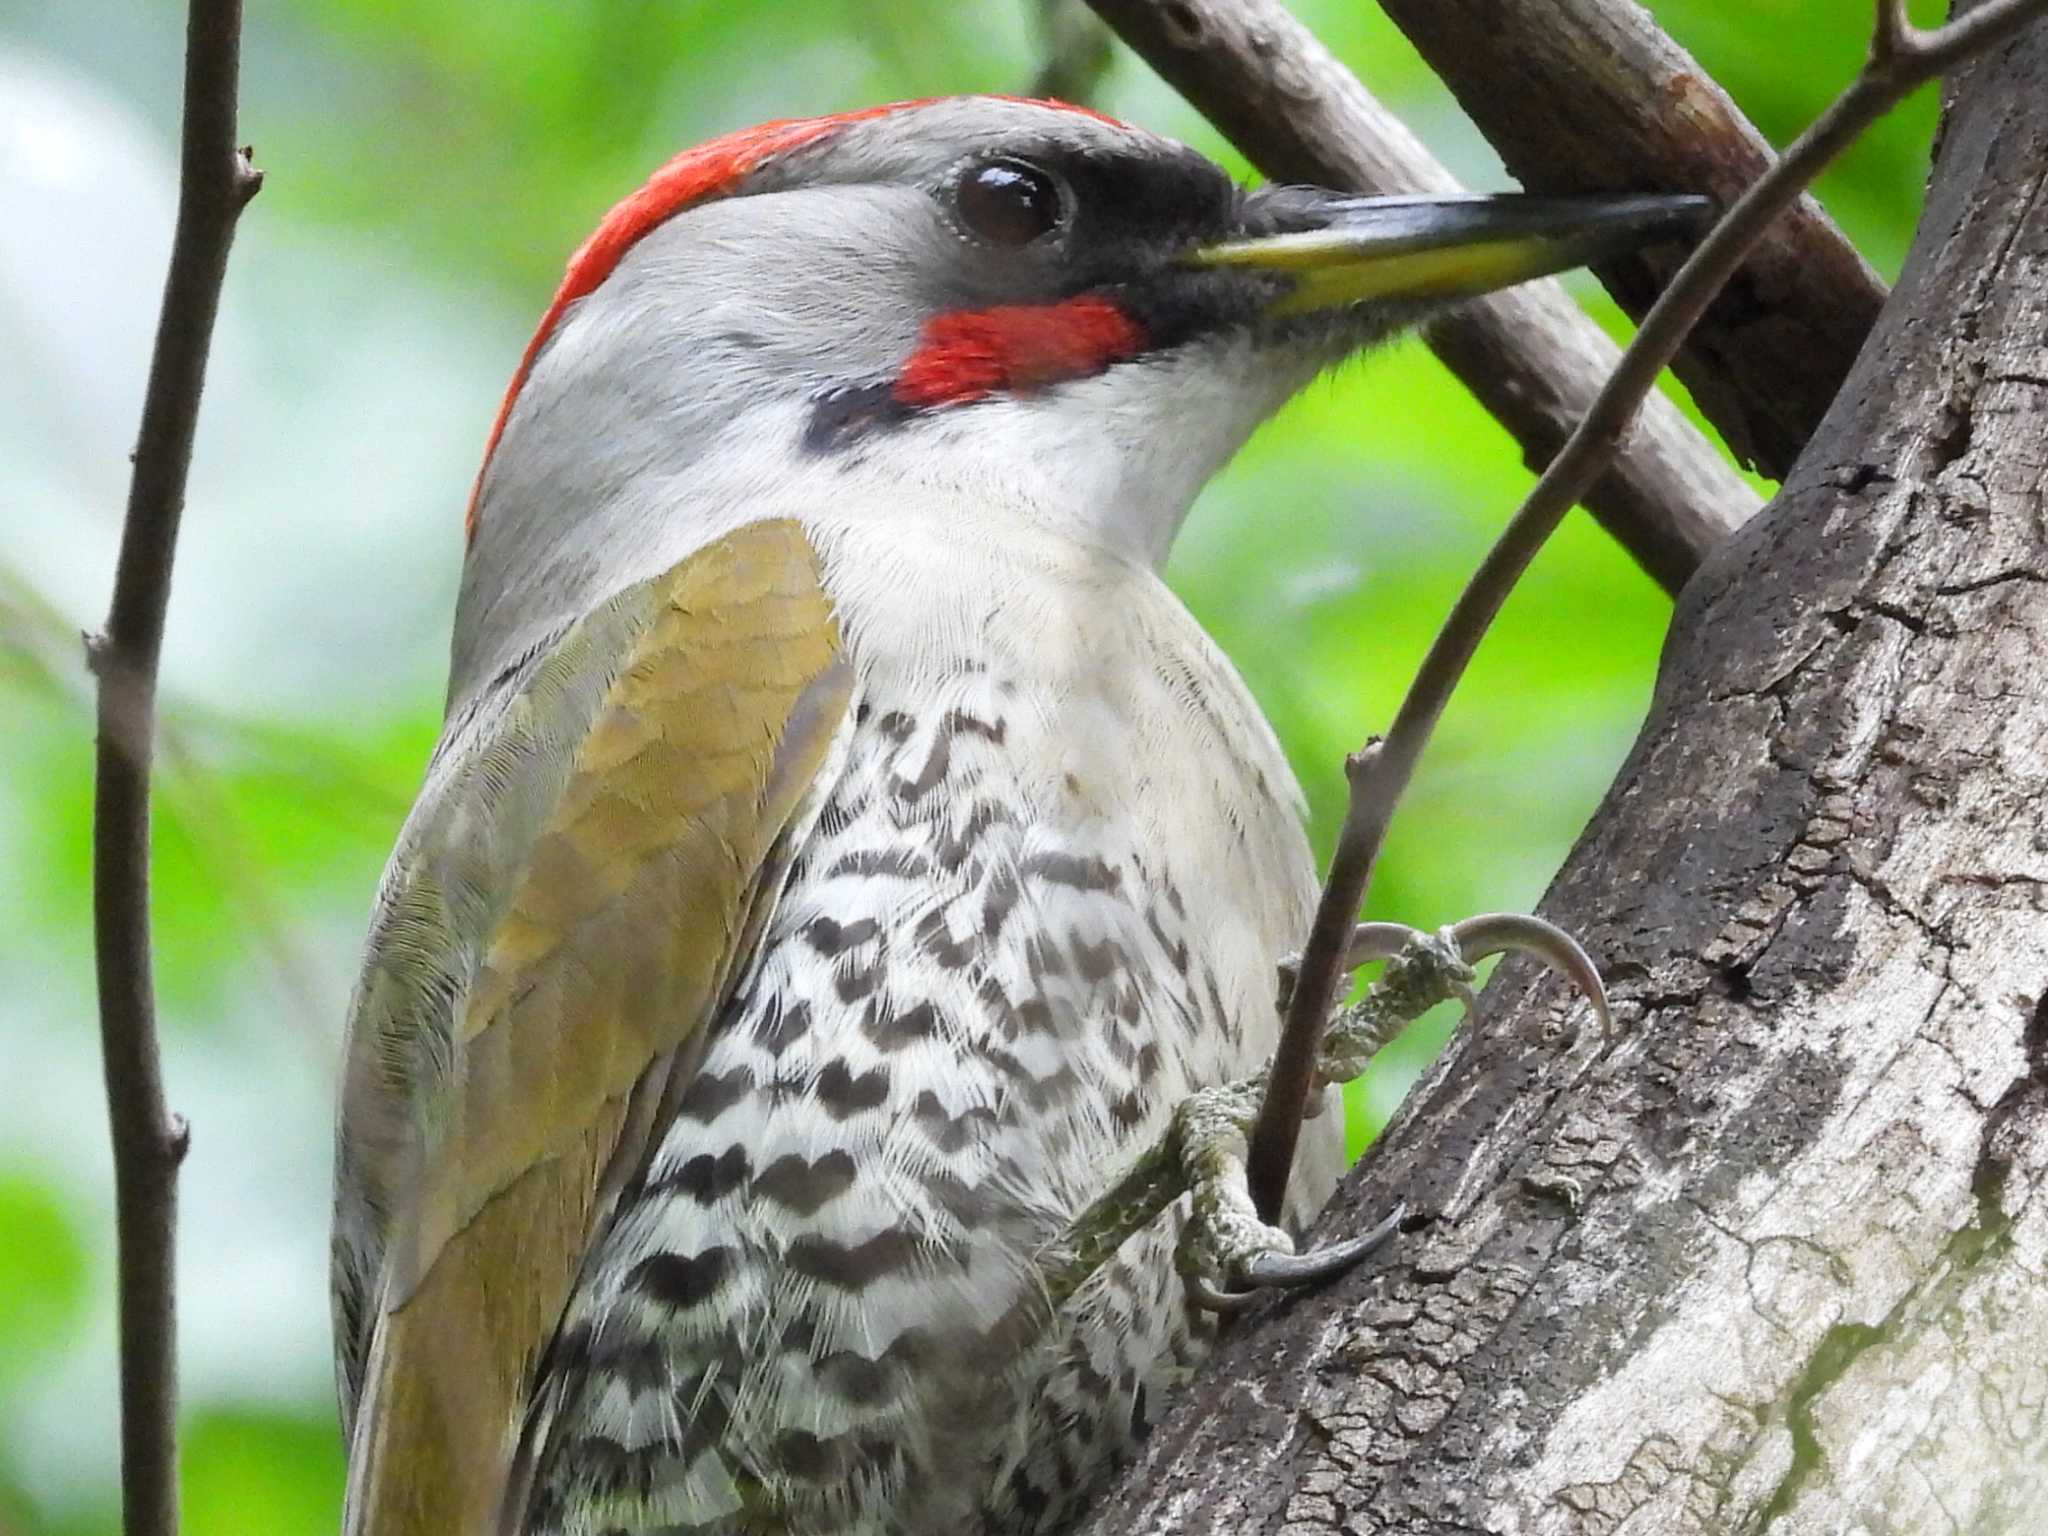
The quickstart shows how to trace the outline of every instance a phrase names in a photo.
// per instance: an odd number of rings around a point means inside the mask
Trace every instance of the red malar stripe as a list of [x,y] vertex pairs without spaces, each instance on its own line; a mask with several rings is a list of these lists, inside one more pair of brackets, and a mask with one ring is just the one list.
[[1143,350],[1144,330],[1120,305],[1102,296],[1086,295],[1049,305],[999,307],[939,315],[925,324],[918,346],[905,363],[894,387],[895,399],[908,406],[931,407],[971,403],[998,392],[1026,392],[1062,381],[1092,375]]
[[[733,192],[742,180],[770,159],[815,142],[848,125],[931,104],[943,98],[925,98],[822,117],[776,120],[730,134],[678,154],[655,172],[645,185],[614,207],[570,259],[565,276],[523,354],[491,426],[465,520],[466,537],[474,538],[483,475],[502,435],[514,403],[544,345],[568,307],[597,288],[609,276],[632,245],[669,218],[691,206]],[[997,98],[1075,112],[1117,126],[1124,125],[1091,109],[1056,101],[1004,96]]]

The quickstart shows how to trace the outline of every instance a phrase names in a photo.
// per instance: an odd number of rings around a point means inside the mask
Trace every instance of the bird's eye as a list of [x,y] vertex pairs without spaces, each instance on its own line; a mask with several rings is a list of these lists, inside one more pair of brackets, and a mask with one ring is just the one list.
[[1032,165],[1012,159],[994,159],[970,167],[958,182],[955,198],[960,219],[972,234],[993,245],[1013,248],[1023,246],[1059,227],[1064,211],[1060,187],[1050,174]]

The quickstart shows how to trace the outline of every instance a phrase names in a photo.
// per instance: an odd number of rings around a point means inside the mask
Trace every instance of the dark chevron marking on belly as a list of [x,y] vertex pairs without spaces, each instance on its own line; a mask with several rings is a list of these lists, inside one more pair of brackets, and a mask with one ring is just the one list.
[[689,1256],[666,1252],[655,1254],[642,1261],[630,1274],[627,1285],[658,1305],[671,1309],[694,1308],[715,1295],[733,1266],[733,1250],[720,1246]]
[[846,1192],[854,1184],[857,1171],[852,1155],[844,1149],[836,1149],[811,1160],[793,1152],[777,1158],[750,1181],[753,1194],[774,1202],[797,1215],[811,1216],[827,1202]]

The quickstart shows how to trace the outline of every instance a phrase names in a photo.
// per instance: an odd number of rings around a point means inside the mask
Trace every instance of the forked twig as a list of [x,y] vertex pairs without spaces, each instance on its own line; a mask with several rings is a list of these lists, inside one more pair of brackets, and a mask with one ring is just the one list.
[[104,630],[87,640],[88,660],[99,680],[93,864],[95,947],[103,1060],[113,1145],[117,1216],[123,1524],[127,1536],[172,1536],[177,1527],[174,1243],[177,1171],[187,1145],[186,1126],[166,1108],[155,1019],[149,914],[150,763],[155,726],[155,689],[173,561],[211,338],[230,244],[239,213],[262,183],[236,138],[241,10],[239,0],[193,0],[188,16],[179,207],[157,334],[153,349],[109,614]]
[[1347,759],[1348,808],[1300,968],[1248,1154],[1250,1188],[1262,1216],[1272,1221],[1280,1207],[1314,1078],[1324,1025],[1335,998],[1345,951],[1395,807],[1455,685],[1501,606],[1537,551],[1611,460],[1636,410],[1700,316],[1766,228],[1857,135],[1917,86],[2010,34],[2048,7],[2048,0],[1991,0],[1940,28],[1924,32],[1906,21],[1902,0],[1877,0],[1871,52],[1856,78],[1705,236],[1649,312],[1616,369],[1464,589],[1418,670],[1386,736]]

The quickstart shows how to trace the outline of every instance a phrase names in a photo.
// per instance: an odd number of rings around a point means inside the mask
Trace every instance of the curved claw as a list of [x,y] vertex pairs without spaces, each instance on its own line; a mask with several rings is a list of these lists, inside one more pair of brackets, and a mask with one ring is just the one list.
[[1468,918],[1452,926],[1450,934],[1469,964],[1499,953],[1513,952],[1531,955],[1572,982],[1591,1003],[1604,1037],[1613,1035],[1613,1019],[1604,986],[1592,958],[1571,935],[1555,925],[1529,914],[1491,913]]
[[1187,1281],[1190,1302],[1200,1309],[1226,1315],[1236,1315],[1246,1310],[1262,1294],[1259,1290],[1233,1291],[1219,1290],[1198,1278]]
[[1361,922],[1354,927],[1346,952],[1345,967],[1352,970],[1370,963],[1394,958],[1415,942],[1427,940],[1428,935],[1405,924],[1386,921]]
[[1347,1272],[1392,1237],[1408,1213],[1406,1201],[1398,1202],[1388,1216],[1362,1235],[1299,1255],[1270,1252],[1257,1255],[1240,1268],[1238,1277],[1247,1289],[1236,1291],[1220,1290],[1197,1278],[1188,1283],[1194,1304],[1212,1311],[1233,1314],[1245,1310],[1264,1290],[1297,1288],[1322,1282]]
[[1407,1213],[1406,1201],[1398,1202],[1386,1218],[1363,1234],[1342,1242],[1330,1244],[1303,1254],[1261,1253],[1242,1266],[1241,1277],[1252,1288],[1290,1288],[1318,1283],[1347,1271],[1384,1243],[1395,1232]]

